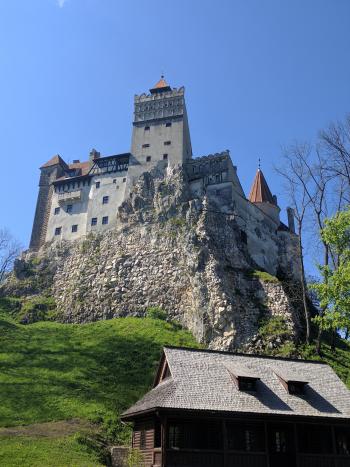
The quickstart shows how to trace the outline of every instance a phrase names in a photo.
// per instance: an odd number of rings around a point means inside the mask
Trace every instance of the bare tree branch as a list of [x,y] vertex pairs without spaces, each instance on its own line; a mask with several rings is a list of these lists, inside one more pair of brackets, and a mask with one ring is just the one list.
[[18,241],[16,241],[7,229],[0,229],[0,284],[5,278],[7,273],[12,269],[14,261],[18,256],[21,250],[21,246]]

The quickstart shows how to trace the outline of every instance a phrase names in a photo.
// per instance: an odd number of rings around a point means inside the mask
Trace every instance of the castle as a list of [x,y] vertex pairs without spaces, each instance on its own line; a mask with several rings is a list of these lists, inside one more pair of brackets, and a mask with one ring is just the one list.
[[133,129],[130,153],[102,157],[96,150],[92,150],[88,161],[73,160],[69,165],[57,154],[41,167],[38,198],[30,244],[31,251],[39,250],[46,243],[61,240],[76,240],[92,232],[101,233],[115,227],[118,221],[118,209],[131,194],[135,183],[141,175],[154,169],[165,171],[173,167],[181,167],[184,171],[191,199],[206,199],[210,209],[234,216],[241,230],[241,241],[247,245],[250,256],[258,266],[272,274],[284,273],[296,278],[299,274],[298,258],[295,254],[297,243],[292,209],[288,208],[288,227],[280,221],[280,211],[276,197],[272,195],[262,171],[258,169],[248,199],[245,195],[228,151],[206,156],[193,158],[183,87],[172,89],[162,77],[148,94],[135,95]]

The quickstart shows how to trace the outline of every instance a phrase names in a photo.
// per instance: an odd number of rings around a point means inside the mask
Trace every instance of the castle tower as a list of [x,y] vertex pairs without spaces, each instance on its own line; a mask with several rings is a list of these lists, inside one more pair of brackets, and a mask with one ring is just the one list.
[[280,213],[280,209],[277,204],[277,200],[276,196],[273,196],[271,192],[264,176],[260,168],[259,168],[256,174],[249,196],[249,201],[256,205],[258,207],[278,225],[280,224],[279,213]]
[[50,213],[53,188],[52,182],[58,178],[64,175],[64,171],[68,169],[67,165],[59,155],[54,155],[50,160],[40,167],[41,175],[40,173],[39,190],[36,207],[30,243],[30,249],[37,250],[45,243],[48,221]]
[[177,89],[169,87],[163,76],[150,91],[150,94],[136,95],[134,99],[134,115],[131,151],[133,158],[129,166],[134,166],[129,175],[136,176],[157,165],[163,167],[168,164],[173,165],[182,164],[192,157],[192,150],[183,87]]

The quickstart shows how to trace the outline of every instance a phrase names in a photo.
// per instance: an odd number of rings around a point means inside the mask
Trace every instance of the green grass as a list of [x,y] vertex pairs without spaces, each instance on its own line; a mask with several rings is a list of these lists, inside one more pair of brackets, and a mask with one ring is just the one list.
[[258,270],[254,270],[249,273],[249,275],[252,277],[259,279],[264,282],[279,282],[278,278],[272,275],[267,272]]
[[[155,319],[122,318],[81,325],[63,324],[52,322],[40,322],[28,325],[21,325],[2,308],[0,302],[0,427],[26,425],[41,422],[80,418],[100,423],[106,439],[122,442],[128,435],[118,421],[118,415],[146,392],[152,383],[163,345],[198,346],[191,334],[174,324]],[[97,465],[92,454],[85,452],[78,440],[73,438],[47,439],[19,436],[10,437],[2,435],[0,429],[0,465],[39,466],[83,466]]]
[[5,467],[95,467],[102,466],[98,459],[93,453],[77,442],[74,436],[55,439],[34,439],[27,437],[12,437],[0,438],[0,465]]
[[95,418],[99,416],[111,415],[124,409],[139,398],[150,386],[161,351],[162,346],[167,344],[189,346],[198,345],[189,333],[161,320],[130,318],[123,318],[82,325],[67,325],[50,322],[42,322],[29,325],[20,325],[3,314],[0,318],[1,345],[0,360],[0,426],[10,426],[79,417],[86,418]]

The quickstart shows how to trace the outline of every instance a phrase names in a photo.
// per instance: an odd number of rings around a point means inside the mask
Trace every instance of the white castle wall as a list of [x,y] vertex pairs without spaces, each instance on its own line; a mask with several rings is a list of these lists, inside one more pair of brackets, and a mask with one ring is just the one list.
[[[71,240],[75,240],[85,235],[91,231],[98,232],[102,232],[111,228],[115,225],[117,210],[124,199],[127,171],[104,174],[97,175],[90,178],[90,183],[78,188],[67,188],[63,191],[54,192],[52,196],[51,206],[47,232],[46,241]],[[67,194],[80,191],[80,200],[69,199],[65,202],[59,202],[60,197],[63,193]],[[108,217],[108,224],[103,225],[101,219],[106,216]],[[109,199],[108,204],[103,204],[103,197],[108,195]],[[97,224],[94,226],[91,225],[91,218],[97,218]],[[78,232],[72,232],[72,225],[78,225]],[[55,235],[55,229],[61,227],[61,235]],[[67,205],[72,205],[72,213],[67,213]],[[60,207],[60,211],[58,215],[54,214],[56,207]],[[100,182],[100,188],[96,188],[96,182]]]

